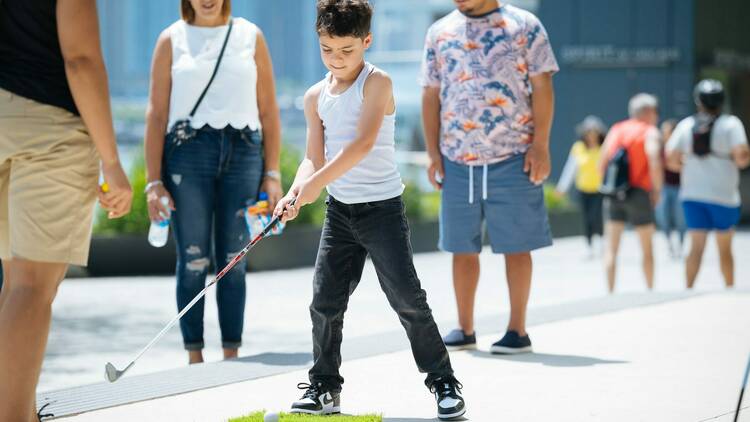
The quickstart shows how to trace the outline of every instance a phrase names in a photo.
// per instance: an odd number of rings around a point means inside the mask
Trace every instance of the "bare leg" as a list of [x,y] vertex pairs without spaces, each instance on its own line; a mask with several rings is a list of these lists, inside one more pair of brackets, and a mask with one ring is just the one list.
[[720,263],[721,269],[725,282],[727,288],[730,288],[734,286],[734,261],[732,251],[732,241],[734,233],[733,229],[728,231],[720,232],[716,232],[716,239],[720,257]]
[[639,238],[642,250],[642,261],[643,271],[646,279],[647,289],[652,290],[654,286],[654,269],[653,246],[653,237],[655,230],[654,224],[635,227]]
[[474,312],[475,296],[478,286],[480,269],[479,258],[479,254],[453,254],[453,280],[459,321],[459,325],[466,335],[470,335],[474,334]]
[[708,234],[706,231],[700,230],[691,230],[689,233],[691,241],[690,251],[686,261],[686,272],[687,288],[692,289],[694,285],[696,278],[700,268],[703,255]]
[[202,350],[190,350],[189,352],[188,350],[189,358],[189,364],[194,364],[203,363],[204,361]]
[[530,293],[532,273],[532,260],[530,252],[516,254],[505,255],[506,267],[506,274],[509,290],[511,308],[510,319],[508,327],[508,331],[515,331],[521,336],[526,336],[526,312]]
[[607,274],[608,289],[610,293],[614,292],[615,285],[616,265],[617,258],[621,237],[625,226],[623,222],[615,221],[610,221],[606,223],[605,229],[607,240],[607,248],[605,256],[606,276]]
[[48,336],[51,318],[51,306],[60,283],[64,277],[67,265],[55,263],[43,263],[17,259],[3,261],[7,277],[4,281],[3,294],[4,298],[0,316],[0,381],[0,421],[36,421],[35,408],[35,391],[40,373]]
[[223,351],[223,355],[225,360],[229,359],[233,359],[238,357],[238,349],[236,348],[229,349],[224,347]]

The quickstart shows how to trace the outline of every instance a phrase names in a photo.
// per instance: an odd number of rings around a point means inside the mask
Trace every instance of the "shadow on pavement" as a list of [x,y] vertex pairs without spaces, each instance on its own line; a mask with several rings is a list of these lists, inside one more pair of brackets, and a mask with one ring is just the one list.
[[500,355],[492,354],[488,352],[479,350],[474,350],[467,353],[477,357],[489,359],[505,360],[518,362],[537,363],[548,366],[563,367],[575,367],[590,366],[604,364],[618,364],[629,363],[628,361],[614,360],[608,360],[584,356],[570,355],[564,355],[541,353],[531,353],[516,355]]
[[250,363],[260,363],[268,365],[287,366],[294,366],[305,365],[312,362],[312,355],[309,353],[263,353],[256,355],[243,357],[236,359],[237,362]]

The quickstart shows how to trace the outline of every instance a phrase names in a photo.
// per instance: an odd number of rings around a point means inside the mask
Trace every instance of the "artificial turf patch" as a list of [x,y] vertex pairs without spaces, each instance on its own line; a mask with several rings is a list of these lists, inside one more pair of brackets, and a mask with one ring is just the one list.
[[[357,416],[339,415],[321,416],[298,414],[293,414],[281,413],[279,416],[279,422],[382,422],[382,415],[367,415]],[[230,420],[229,422],[263,422],[264,412],[257,412],[246,416]]]

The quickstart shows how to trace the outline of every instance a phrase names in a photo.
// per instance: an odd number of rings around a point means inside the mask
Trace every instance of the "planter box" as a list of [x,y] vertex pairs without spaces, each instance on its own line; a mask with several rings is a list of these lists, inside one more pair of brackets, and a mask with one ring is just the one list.
[[572,209],[570,210],[562,210],[549,213],[549,220],[553,237],[557,238],[584,235],[582,216],[579,210]]
[[261,241],[248,255],[248,266],[250,271],[262,271],[305,267],[314,265],[317,253],[322,228],[316,227],[292,225],[285,229],[283,234],[279,236],[272,236]]
[[416,253],[433,252],[438,250],[439,232],[439,224],[436,220],[431,222],[421,222],[409,223],[411,234],[411,241],[413,252]]
[[124,235],[116,237],[96,237],[92,238],[89,257],[89,264],[86,270],[89,276],[96,277],[119,276],[149,275],[174,274],[176,257],[174,242],[171,236],[167,244],[161,248],[154,248],[148,242],[146,235]]
[[[161,248],[155,248],[148,244],[146,235],[126,235],[118,237],[94,237],[91,242],[89,266],[84,270],[79,267],[72,267],[68,274],[69,277],[82,276],[100,277],[146,275],[171,275],[175,274],[176,256],[174,240],[171,236],[167,244]],[[315,261],[321,229],[314,227],[301,227],[289,226],[283,236],[273,236],[263,240],[248,254],[248,268],[252,271],[261,271],[294,268],[313,265]]]
[[[78,267],[71,267],[68,277],[84,276],[97,277],[151,275],[173,275],[175,271],[175,246],[172,237],[164,248],[154,248],[148,244],[146,236],[127,235],[118,237],[94,237],[91,244],[89,265],[85,270]],[[248,254],[248,270],[253,271],[264,271],[305,267],[314,265],[317,253],[321,229],[316,227],[290,225],[282,236],[273,236],[262,241]],[[415,253],[432,252],[437,250],[440,225],[436,222],[410,222],[412,247]],[[582,225],[579,211],[572,210],[550,213],[549,217],[553,235],[557,237],[574,236],[582,233]]]

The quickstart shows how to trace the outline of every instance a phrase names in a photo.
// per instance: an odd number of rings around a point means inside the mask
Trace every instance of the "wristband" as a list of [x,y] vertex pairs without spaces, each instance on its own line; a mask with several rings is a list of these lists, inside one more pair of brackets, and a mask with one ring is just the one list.
[[150,182],[145,186],[144,191],[146,193],[154,187],[159,185],[163,185],[163,182],[160,180],[157,180]]
[[281,181],[281,175],[280,171],[276,170],[269,170],[264,173],[264,177],[273,179],[279,181]]

